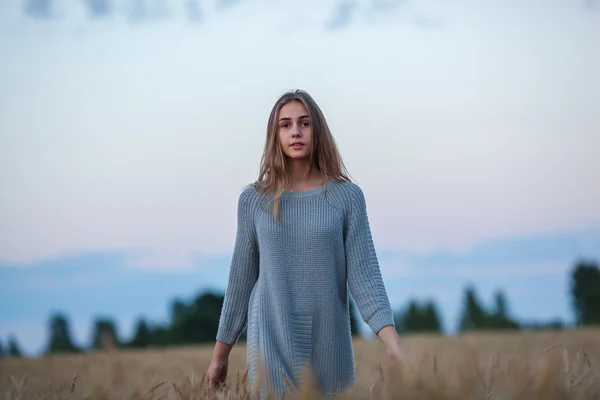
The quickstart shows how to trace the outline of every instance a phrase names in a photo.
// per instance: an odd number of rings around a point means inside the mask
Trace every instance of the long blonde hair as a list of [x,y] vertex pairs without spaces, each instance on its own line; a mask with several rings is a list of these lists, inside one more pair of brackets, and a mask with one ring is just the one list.
[[284,105],[294,101],[302,103],[308,112],[312,129],[312,147],[310,153],[310,162],[309,177],[314,165],[325,177],[327,183],[331,177],[338,181],[351,181],[337,147],[336,142],[329,128],[323,113],[315,101],[305,90],[293,90],[285,93],[277,100],[272,109],[268,121],[265,146],[261,160],[259,175],[257,181],[253,184],[260,195],[273,196],[272,212],[276,222],[280,223],[280,211],[279,200],[289,183],[288,160],[281,148],[278,135],[278,122],[280,110]]

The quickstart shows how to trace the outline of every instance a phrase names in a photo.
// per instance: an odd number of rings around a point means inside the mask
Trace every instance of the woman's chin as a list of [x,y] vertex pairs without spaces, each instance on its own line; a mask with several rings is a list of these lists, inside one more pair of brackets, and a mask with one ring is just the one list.
[[309,155],[307,154],[302,153],[298,152],[291,152],[293,153],[286,154],[289,159],[295,161],[309,161]]

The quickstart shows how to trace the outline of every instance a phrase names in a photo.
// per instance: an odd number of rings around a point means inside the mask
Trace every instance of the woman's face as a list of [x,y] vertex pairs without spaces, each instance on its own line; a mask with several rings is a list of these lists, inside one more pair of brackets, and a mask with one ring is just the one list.
[[309,159],[312,146],[312,127],[308,111],[300,101],[293,101],[284,105],[280,110],[278,124],[278,134],[279,140],[283,153],[291,159]]

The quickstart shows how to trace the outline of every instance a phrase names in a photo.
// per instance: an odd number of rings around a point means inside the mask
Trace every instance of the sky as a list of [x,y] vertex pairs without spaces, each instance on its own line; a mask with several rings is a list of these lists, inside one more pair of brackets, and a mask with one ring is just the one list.
[[[572,319],[568,272],[578,258],[600,260],[600,46],[600,10],[594,1],[541,0],[517,1],[420,0],[320,1],[228,0],[197,2],[149,2],[157,7],[133,7],[135,1],[91,2],[37,2],[37,8],[24,9],[25,0],[6,0],[0,7],[0,341],[15,335],[24,351],[34,355],[45,347],[47,318],[54,309],[69,315],[74,339],[87,345],[94,316],[107,315],[116,318],[123,336],[129,335],[137,316],[166,321],[170,301],[176,297],[188,299],[207,287],[224,291],[234,242],[236,201],[242,187],[256,179],[271,106],[282,92],[299,87],[308,91],[322,107],[351,175],[365,192],[372,231],[391,305],[400,309],[409,298],[436,299],[446,330],[455,330],[463,287],[473,283],[487,306],[497,288],[506,291],[512,316],[525,320]],[[85,4],[96,4],[93,14]]]

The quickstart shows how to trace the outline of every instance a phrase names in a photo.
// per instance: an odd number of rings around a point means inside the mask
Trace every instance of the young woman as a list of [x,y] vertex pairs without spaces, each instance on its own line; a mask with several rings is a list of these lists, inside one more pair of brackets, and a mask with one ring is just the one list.
[[395,329],[392,311],[382,279],[367,217],[365,198],[360,187],[349,179],[333,137],[321,110],[308,93],[298,90],[284,94],[276,103],[269,117],[266,142],[258,180],[242,191],[238,201],[236,238],[228,283],[212,360],[206,377],[207,383],[219,387],[226,379],[230,350],[247,326],[247,353],[250,381],[253,385],[259,373],[267,385],[260,389],[279,397],[288,389],[288,382],[299,388],[306,366],[310,371],[310,383],[324,394],[342,392],[354,383],[355,369],[349,317],[348,287],[363,319],[382,341],[389,357],[400,360],[402,352]]

